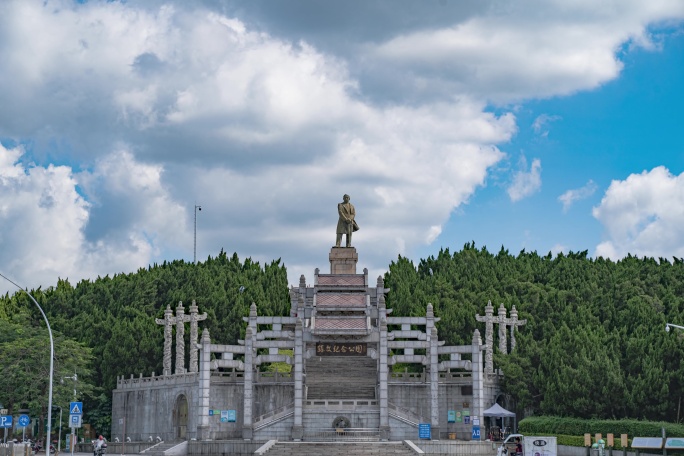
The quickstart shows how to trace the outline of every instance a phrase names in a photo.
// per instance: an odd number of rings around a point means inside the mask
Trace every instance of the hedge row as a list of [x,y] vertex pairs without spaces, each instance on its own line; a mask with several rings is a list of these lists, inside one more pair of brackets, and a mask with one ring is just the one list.
[[570,438],[576,435],[581,441],[579,445],[567,444],[575,446],[584,446],[584,433],[594,434],[601,433],[604,437],[609,433],[614,434],[617,448],[619,444],[620,434],[627,434],[630,440],[634,437],[661,437],[663,427],[667,437],[684,437],[684,425],[675,423],[663,422],[654,422],[624,419],[625,420],[608,420],[567,418],[547,416],[529,417],[522,420],[518,423],[519,433],[533,435],[560,435]]

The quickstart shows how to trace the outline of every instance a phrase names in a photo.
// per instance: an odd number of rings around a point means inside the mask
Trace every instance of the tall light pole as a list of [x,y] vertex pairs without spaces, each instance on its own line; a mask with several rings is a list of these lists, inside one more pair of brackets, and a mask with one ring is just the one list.
[[50,325],[46,316],[41,307],[31,294],[27,290],[22,288],[16,283],[0,273],[0,277],[2,277],[20,289],[19,290],[24,291],[38,308],[46,323],[50,340],[50,364],[49,387],[48,413],[46,442],[44,447],[47,454],[49,451],[51,428],[51,419],[53,388],[54,358],[54,343]]
[[194,251],[193,264],[196,264],[197,260],[196,259],[196,255],[197,233],[197,212],[202,210],[201,206],[196,204],[195,203],[194,210]]

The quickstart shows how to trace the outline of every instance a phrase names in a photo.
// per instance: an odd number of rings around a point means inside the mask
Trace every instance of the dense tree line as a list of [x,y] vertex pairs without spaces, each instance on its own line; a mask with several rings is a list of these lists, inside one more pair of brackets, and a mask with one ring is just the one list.
[[[247,316],[251,302],[257,303],[260,315],[286,315],[290,309],[286,269],[278,260],[262,266],[248,258],[241,262],[236,254],[229,258],[222,250],[217,257],[195,264],[182,261],[164,262],[133,273],[82,281],[74,288],[67,280],[60,280],[54,288],[30,291],[46,312],[54,333],[56,358],[61,360],[55,367],[55,388],[63,393],[55,396],[53,403],[65,407],[72,398],[72,390],[75,385],[85,410],[84,421],[94,424],[98,432],[108,432],[111,418],[111,392],[116,386],[116,377],[121,375],[162,373],[163,349],[163,327],[155,324],[155,318],[162,318],[168,304],[173,310],[182,301],[186,311],[194,299],[201,313],[207,312],[208,318],[200,327],[208,328],[214,343],[234,343],[244,335],[245,327],[242,317]],[[15,413],[19,408],[28,407],[33,416],[45,416],[49,361],[49,344],[43,319],[25,293],[19,292],[0,299],[0,372],[5,380],[0,386],[0,402]],[[75,370],[78,374],[76,385],[68,381],[63,385],[59,380],[65,376],[73,376]],[[71,358],[72,351],[81,355],[77,360]],[[32,388],[23,387],[28,381]]]
[[474,329],[478,327],[484,340],[484,324],[475,321],[474,314],[484,315],[484,307],[490,299],[496,310],[502,302],[509,311],[514,304],[521,319],[527,319],[527,324],[516,333],[517,347],[513,353],[505,356],[495,354],[495,367],[504,370],[503,386],[520,413],[591,418],[633,418],[653,420],[681,421],[684,416],[681,402],[684,386],[684,333],[666,333],[665,322],[684,323],[684,265],[678,257],[673,260],[629,257],[616,262],[600,258],[591,260],[585,252],[541,256],[523,251],[515,256],[502,248],[496,255],[467,243],[462,250],[453,254],[445,250],[414,265],[410,260],[401,257],[391,264],[386,283],[391,289],[387,302],[396,315],[418,315],[425,311],[425,303],[431,302],[442,320],[438,325],[440,336],[451,344],[470,343]]
[[[527,325],[518,330],[516,352],[495,357],[496,367],[504,370],[503,387],[521,413],[590,418],[629,418],[682,421],[681,401],[684,375],[684,333],[665,333],[665,322],[684,323],[684,266],[678,258],[672,260],[628,257],[617,262],[588,258],[587,252],[543,256],[523,251],[516,256],[503,249],[495,254],[467,243],[461,251],[451,254],[447,249],[416,264],[401,256],[391,264],[384,283],[391,288],[387,302],[394,315],[424,315],[427,303],[433,303],[441,337],[449,344],[469,344],[477,327],[484,338],[484,324],[476,322],[475,314],[483,315],[485,306],[490,299],[497,309],[502,302],[509,311],[514,304]],[[73,287],[66,279],[47,289],[31,291],[47,313],[56,336],[56,379],[78,372],[77,389],[85,403],[86,419],[102,431],[109,428],[111,396],[118,375],[162,373],[163,328],[153,321],[162,317],[167,304],[174,309],[181,300],[187,310],[193,299],[208,318],[203,324],[217,343],[233,343],[244,336],[244,321],[252,302],[257,303],[260,315],[288,315],[290,307],[286,269],[278,260],[264,266],[223,253],[196,264],[180,261],[166,262],[131,273],[83,281]],[[24,292],[0,297],[0,375],[7,380],[0,387],[0,400],[10,409],[31,408],[33,416],[44,413],[49,348],[44,323]],[[56,382],[56,403],[66,405],[71,398],[73,384]]]

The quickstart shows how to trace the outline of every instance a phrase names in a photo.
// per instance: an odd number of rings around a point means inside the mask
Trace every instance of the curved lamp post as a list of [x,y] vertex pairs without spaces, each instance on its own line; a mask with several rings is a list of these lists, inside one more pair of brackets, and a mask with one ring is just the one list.
[[50,340],[50,364],[49,387],[49,399],[48,408],[47,431],[46,440],[44,448],[47,454],[49,451],[50,446],[51,425],[53,386],[54,355],[54,343],[50,325],[46,316],[41,307],[31,294],[27,290],[22,288],[16,283],[0,273],[0,277],[2,277],[14,285],[22,291],[24,291],[38,308],[47,326]]
[[668,333],[671,329],[671,328],[675,328],[677,329],[684,330],[684,326],[677,325],[670,323],[666,323],[666,325],[665,329]]

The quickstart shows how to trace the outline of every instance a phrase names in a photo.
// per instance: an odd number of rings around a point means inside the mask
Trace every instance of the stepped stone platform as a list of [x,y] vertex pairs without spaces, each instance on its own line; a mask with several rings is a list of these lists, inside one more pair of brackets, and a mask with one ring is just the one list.
[[315,442],[278,442],[263,454],[266,456],[368,456],[374,455],[399,456],[410,456],[416,453],[401,442],[329,442],[325,443]]
[[310,358],[306,362],[306,371],[307,399],[311,400],[330,399],[375,399],[377,375],[377,361],[365,356],[327,356]]

